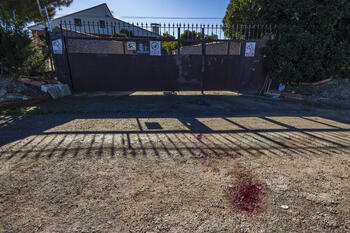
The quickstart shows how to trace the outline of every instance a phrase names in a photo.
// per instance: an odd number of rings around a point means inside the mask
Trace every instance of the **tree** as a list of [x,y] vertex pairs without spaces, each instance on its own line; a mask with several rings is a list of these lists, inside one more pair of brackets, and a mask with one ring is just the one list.
[[[200,40],[204,39],[207,40],[216,40],[218,39],[218,35],[214,34],[210,35],[205,35],[203,39],[202,36],[202,34],[203,33],[194,31],[186,30],[180,36],[181,40],[185,40],[182,43],[183,46],[190,45],[198,44]],[[187,40],[194,40],[192,41],[185,41]]]
[[[166,55],[171,55],[172,53],[172,51],[176,50],[178,47],[178,42],[176,41],[163,41],[162,44],[162,49],[163,53],[168,54]],[[162,37],[162,39],[175,40],[175,37],[171,35],[168,33],[164,33]]]
[[[43,20],[41,13],[44,14],[44,12],[40,12],[37,4],[37,0],[2,0],[0,3],[0,64],[5,72],[15,77],[21,75],[42,74],[45,70],[45,62],[49,55],[47,45],[43,45],[41,50],[36,47],[33,43],[26,26],[30,22],[34,21],[38,22]],[[48,11],[49,17],[52,18],[55,13],[55,8],[63,6],[69,6],[73,0],[39,0],[42,7],[46,6]],[[42,50],[46,47],[46,51]]]
[[44,70],[45,62],[45,58],[41,51],[38,50],[33,44],[28,32],[25,28],[24,24],[17,21],[12,20],[7,23],[5,27],[0,27],[0,63],[5,72],[16,77],[20,75],[29,75],[35,73],[42,73]]
[[[0,0],[0,16],[2,21],[6,21],[11,18],[15,15],[16,19],[22,22],[27,23],[34,21],[35,22],[39,22],[43,20],[40,13],[36,0]],[[69,6],[73,0],[40,0],[42,8],[47,7],[48,12],[50,19],[55,15],[56,11],[55,9],[64,6]],[[45,14],[44,12],[41,13]]]
[[285,82],[294,81],[314,81],[326,78],[335,74],[349,61],[349,41],[350,27],[349,23],[350,15],[350,1],[340,0],[305,0],[301,1],[297,0],[231,0],[223,21],[226,36],[232,38],[230,31],[233,26],[237,24],[277,24],[278,32],[278,39],[273,41],[269,41],[265,51],[268,68],[271,77]]
[[214,34],[210,34],[212,35],[206,35],[205,38],[207,40],[217,40],[218,39],[218,35]]
[[181,40],[197,40],[201,39],[200,34],[195,31],[185,30],[180,36]]

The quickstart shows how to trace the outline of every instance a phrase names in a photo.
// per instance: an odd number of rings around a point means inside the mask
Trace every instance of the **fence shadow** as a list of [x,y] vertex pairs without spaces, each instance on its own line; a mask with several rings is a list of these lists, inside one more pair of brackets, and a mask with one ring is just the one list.
[[[86,107],[73,105],[82,112],[66,112],[59,114],[3,117],[0,126],[2,133],[0,140],[1,159],[19,161],[26,158],[38,159],[43,158],[114,158],[120,156],[134,158],[138,156],[197,156],[204,154],[214,157],[228,156],[234,158],[242,156],[305,156],[327,156],[334,154],[348,153],[350,144],[350,125],[335,119],[322,110],[318,112],[311,108],[306,109],[298,105],[279,103],[274,105],[267,101],[258,102],[254,99],[250,99],[234,96],[208,96],[204,97],[192,96],[132,96],[119,100],[112,100],[99,103],[92,101]],[[204,99],[209,105],[203,105],[195,103],[198,98]],[[108,106],[117,108],[109,112],[105,111]],[[294,114],[296,109],[300,109],[298,114]],[[84,112],[90,107],[90,112]]]

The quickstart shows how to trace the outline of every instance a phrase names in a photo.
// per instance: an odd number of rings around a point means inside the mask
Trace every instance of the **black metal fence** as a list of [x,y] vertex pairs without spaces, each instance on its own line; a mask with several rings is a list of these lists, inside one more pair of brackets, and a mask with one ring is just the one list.
[[235,25],[229,29],[219,25],[189,24],[151,24],[116,22],[79,22],[62,22],[52,27],[60,27],[52,32],[53,39],[62,38],[64,52],[55,55],[56,63],[61,68],[57,69],[59,81],[70,84],[74,91],[80,92],[87,91],[147,91],[190,90],[195,91],[216,90],[258,91],[266,78],[261,51],[266,41],[277,34],[276,26],[270,25]]
[[230,27],[226,27],[222,25],[212,24],[170,24],[154,23],[150,24],[146,23],[128,23],[121,21],[117,22],[93,21],[80,21],[74,22],[68,21],[61,21],[58,26],[65,30],[65,36],[70,36],[74,35],[83,37],[88,36],[120,38],[155,38],[165,40],[178,40],[179,38],[183,40],[203,40],[203,39],[212,41],[223,40],[248,40],[271,39],[272,35],[277,35],[277,29],[276,25],[237,24]]

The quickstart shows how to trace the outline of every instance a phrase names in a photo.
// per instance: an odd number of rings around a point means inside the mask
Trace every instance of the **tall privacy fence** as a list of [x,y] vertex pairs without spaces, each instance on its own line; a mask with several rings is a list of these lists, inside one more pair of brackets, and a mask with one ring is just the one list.
[[142,23],[128,23],[120,21],[121,22],[91,21],[83,21],[77,20],[75,21],[61,21],[58,26],[64,31],[65,36],[84,37],[86,36],[99,38],[103,37],[108,38],[154,38],[171,41],[180,39],[183,40],[208,40],[212,41],[225,40],[250,40],[271,39],[271,37],[277,33],[277,29],[276,25],[237,24],[230,27],[226,27],[222,25],[212,24],[182,24]]
[[255,91],[260,89],[266,77],[261,52],[268,38],[276,34],[276,27],[269,25],[236,25],[230,28],[226,28],[222,25],[186,24],[136,24],[120,22],[87,22],[77,21],[72,23],[64,21],[50,35],[52,41],[56,43],[53,47],[57,76],[61,82],[70,84],[73,90],[78,92],[95,91],[159,91],[190,90],[194,91],[215,90],[224,90]]

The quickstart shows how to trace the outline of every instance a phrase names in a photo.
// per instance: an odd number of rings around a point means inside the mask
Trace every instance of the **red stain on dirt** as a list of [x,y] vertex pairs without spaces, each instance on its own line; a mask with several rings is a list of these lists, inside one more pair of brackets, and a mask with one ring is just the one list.
[[264,185],[260,182],[254,182],[249,178],[245,178],[237,182],[239,183],[234,187],[230,188],[229,193],[230,202],[234,206],[236,210],[250,214],[256,214],[262,212],[263,208],[262,207],[263,205],[262,200],[263,194],[262,189],[263,191]]
[[196,134],[196,139],[200,141],[203,139],[204,135],[202,134],[198,134],[197,136]]

